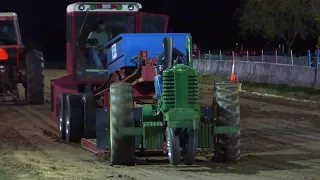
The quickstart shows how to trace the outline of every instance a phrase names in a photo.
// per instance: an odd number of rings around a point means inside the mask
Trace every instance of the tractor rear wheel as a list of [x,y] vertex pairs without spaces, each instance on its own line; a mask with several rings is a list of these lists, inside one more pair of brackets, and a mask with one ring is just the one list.
[[111,152],[110,161],[111,165],[135,165],[135,144],[133,136],[122,136],[119,131],[120,128],[134,128],[134,115],[133,90],[131,85],[127,83],[123,82],[116,82],[110,86],[110,136]]
[[36,50],[33,50],[26,53],[26,74],[27,82],[25,85],[25,90],[26,98],[29,104],[35,105],[39,105],[44,104],[44,62],[42,53]]
[[94,95],[92,94],[84,94],[82,98],[83,109],[84,127],[84,138],[91,139],[96,137],[96,100]]
[[66,115],[65,125],[66,131],[65,130],[66,137],[66,141],[71,142],[79,142],[83,134],[84,121],[83,120],[83,114],[82,95],[80,94],[68,94],[66,97],[66,111],[65,115]]
[[66,122],[66,99],[67,93],[62,93],[61,95],[60,93],[59,100],[58,105],[57,105],[59,126],[59,135],[60,139],[61,139],[65,140],[66,138],[66,133],[65,135],[66,130],[65,125],[66,125],[65,120]]
[[[218,82],[214,84],[213,101],[213,108],[216,115],[216,121],[215,126],[239,126],[240,122],[240,109],[239,94],[237,84],[230,81],[224,82]],[[214,156],[213,160],[217,162],[238,162],[240,159],[240,129],[236,134],[221,134],[215,135],[214,142]]]
[[194,129],[189,129],[187,133],[187,138],[186,142],[183,147],[183,163],[186,165],[192,165],[194,163],[196,154],[196,150],[198,145],[198,130]]
[[174,128],[168,128],[167,126],[166,130],[167,148],[168,157],[171,165],[176,165],[180,164],[181,160],[181,156],[180,141],[179,136],[175,134],[175,132]]

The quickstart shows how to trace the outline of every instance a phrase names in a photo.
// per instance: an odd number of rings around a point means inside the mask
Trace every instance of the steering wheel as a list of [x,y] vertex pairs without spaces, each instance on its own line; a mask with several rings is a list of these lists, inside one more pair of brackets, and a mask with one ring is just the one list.
[[86,42],[86,47],[89,48],[96,48],[97,47],[99,43],[98,39],[93,38],[91,39],[87,39]]

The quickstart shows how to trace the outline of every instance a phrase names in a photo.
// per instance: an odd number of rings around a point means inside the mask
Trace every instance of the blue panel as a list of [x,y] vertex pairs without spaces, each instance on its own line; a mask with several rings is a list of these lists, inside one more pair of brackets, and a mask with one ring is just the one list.
[[165,37],[173,37],[174,47],[181,51],[182,53],[186,54],[186,37],[191,35],[188,33],[143,33],[139,34],[135,33],[136,34],[121,34],[116,37],[107,44],[105,46],[107,50],[106,52],[106,56],[108,64],[108,72],[112,73],[123,67],[132,67],[136,66],[136,62],[132,62],[131,58],[139,54],[140,50],[147,50],[149,59],[151,57],[155,57],[161,52],[163,52],[162,42]]

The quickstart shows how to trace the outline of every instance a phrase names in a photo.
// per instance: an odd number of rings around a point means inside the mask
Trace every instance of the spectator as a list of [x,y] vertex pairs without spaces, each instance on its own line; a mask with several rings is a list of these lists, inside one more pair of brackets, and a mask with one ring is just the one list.
[[199,56],[201,52],[200,51],[200,47],[195,43],[193,43],[193,56]]

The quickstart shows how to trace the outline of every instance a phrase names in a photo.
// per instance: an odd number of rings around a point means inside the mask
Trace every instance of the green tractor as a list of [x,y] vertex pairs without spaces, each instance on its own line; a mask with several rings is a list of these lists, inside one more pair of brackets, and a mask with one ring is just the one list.
[[110,138],[111,164],[130,165],[135,165],[135,151],[137,147],[135,140],[135,136],[141,137],[143,149],[166,149],[169,158],[170,164],[175,165],[181,164],[181,158],[184,164],[189,165],[193,164],[195,160],[197,148],[208,148],[213,150],[214,154],[213,160],[217,162],[236,162],[240,160],[240,131],[239,127],[240,119],[240,111],[239,94],[237,84],[231,81],[219,82],[214,83],[213,92],[212,107],[205,106],[201,107],[199,103],[199,89],[198,84],[199,72],[192,67],[191,42],[191,37],[187,36],[188,64],[177,64],[172,60],[173,38],[164,38],[165,54],[168,63],[162,75],[163,81],[162,96],[158,99],[156,104],[147,104],[142,106],[141,117],[138,121],[134,121],[134,99],[132,86],[128,83],[124,82],[119,82],[113,83],[110,87]]

